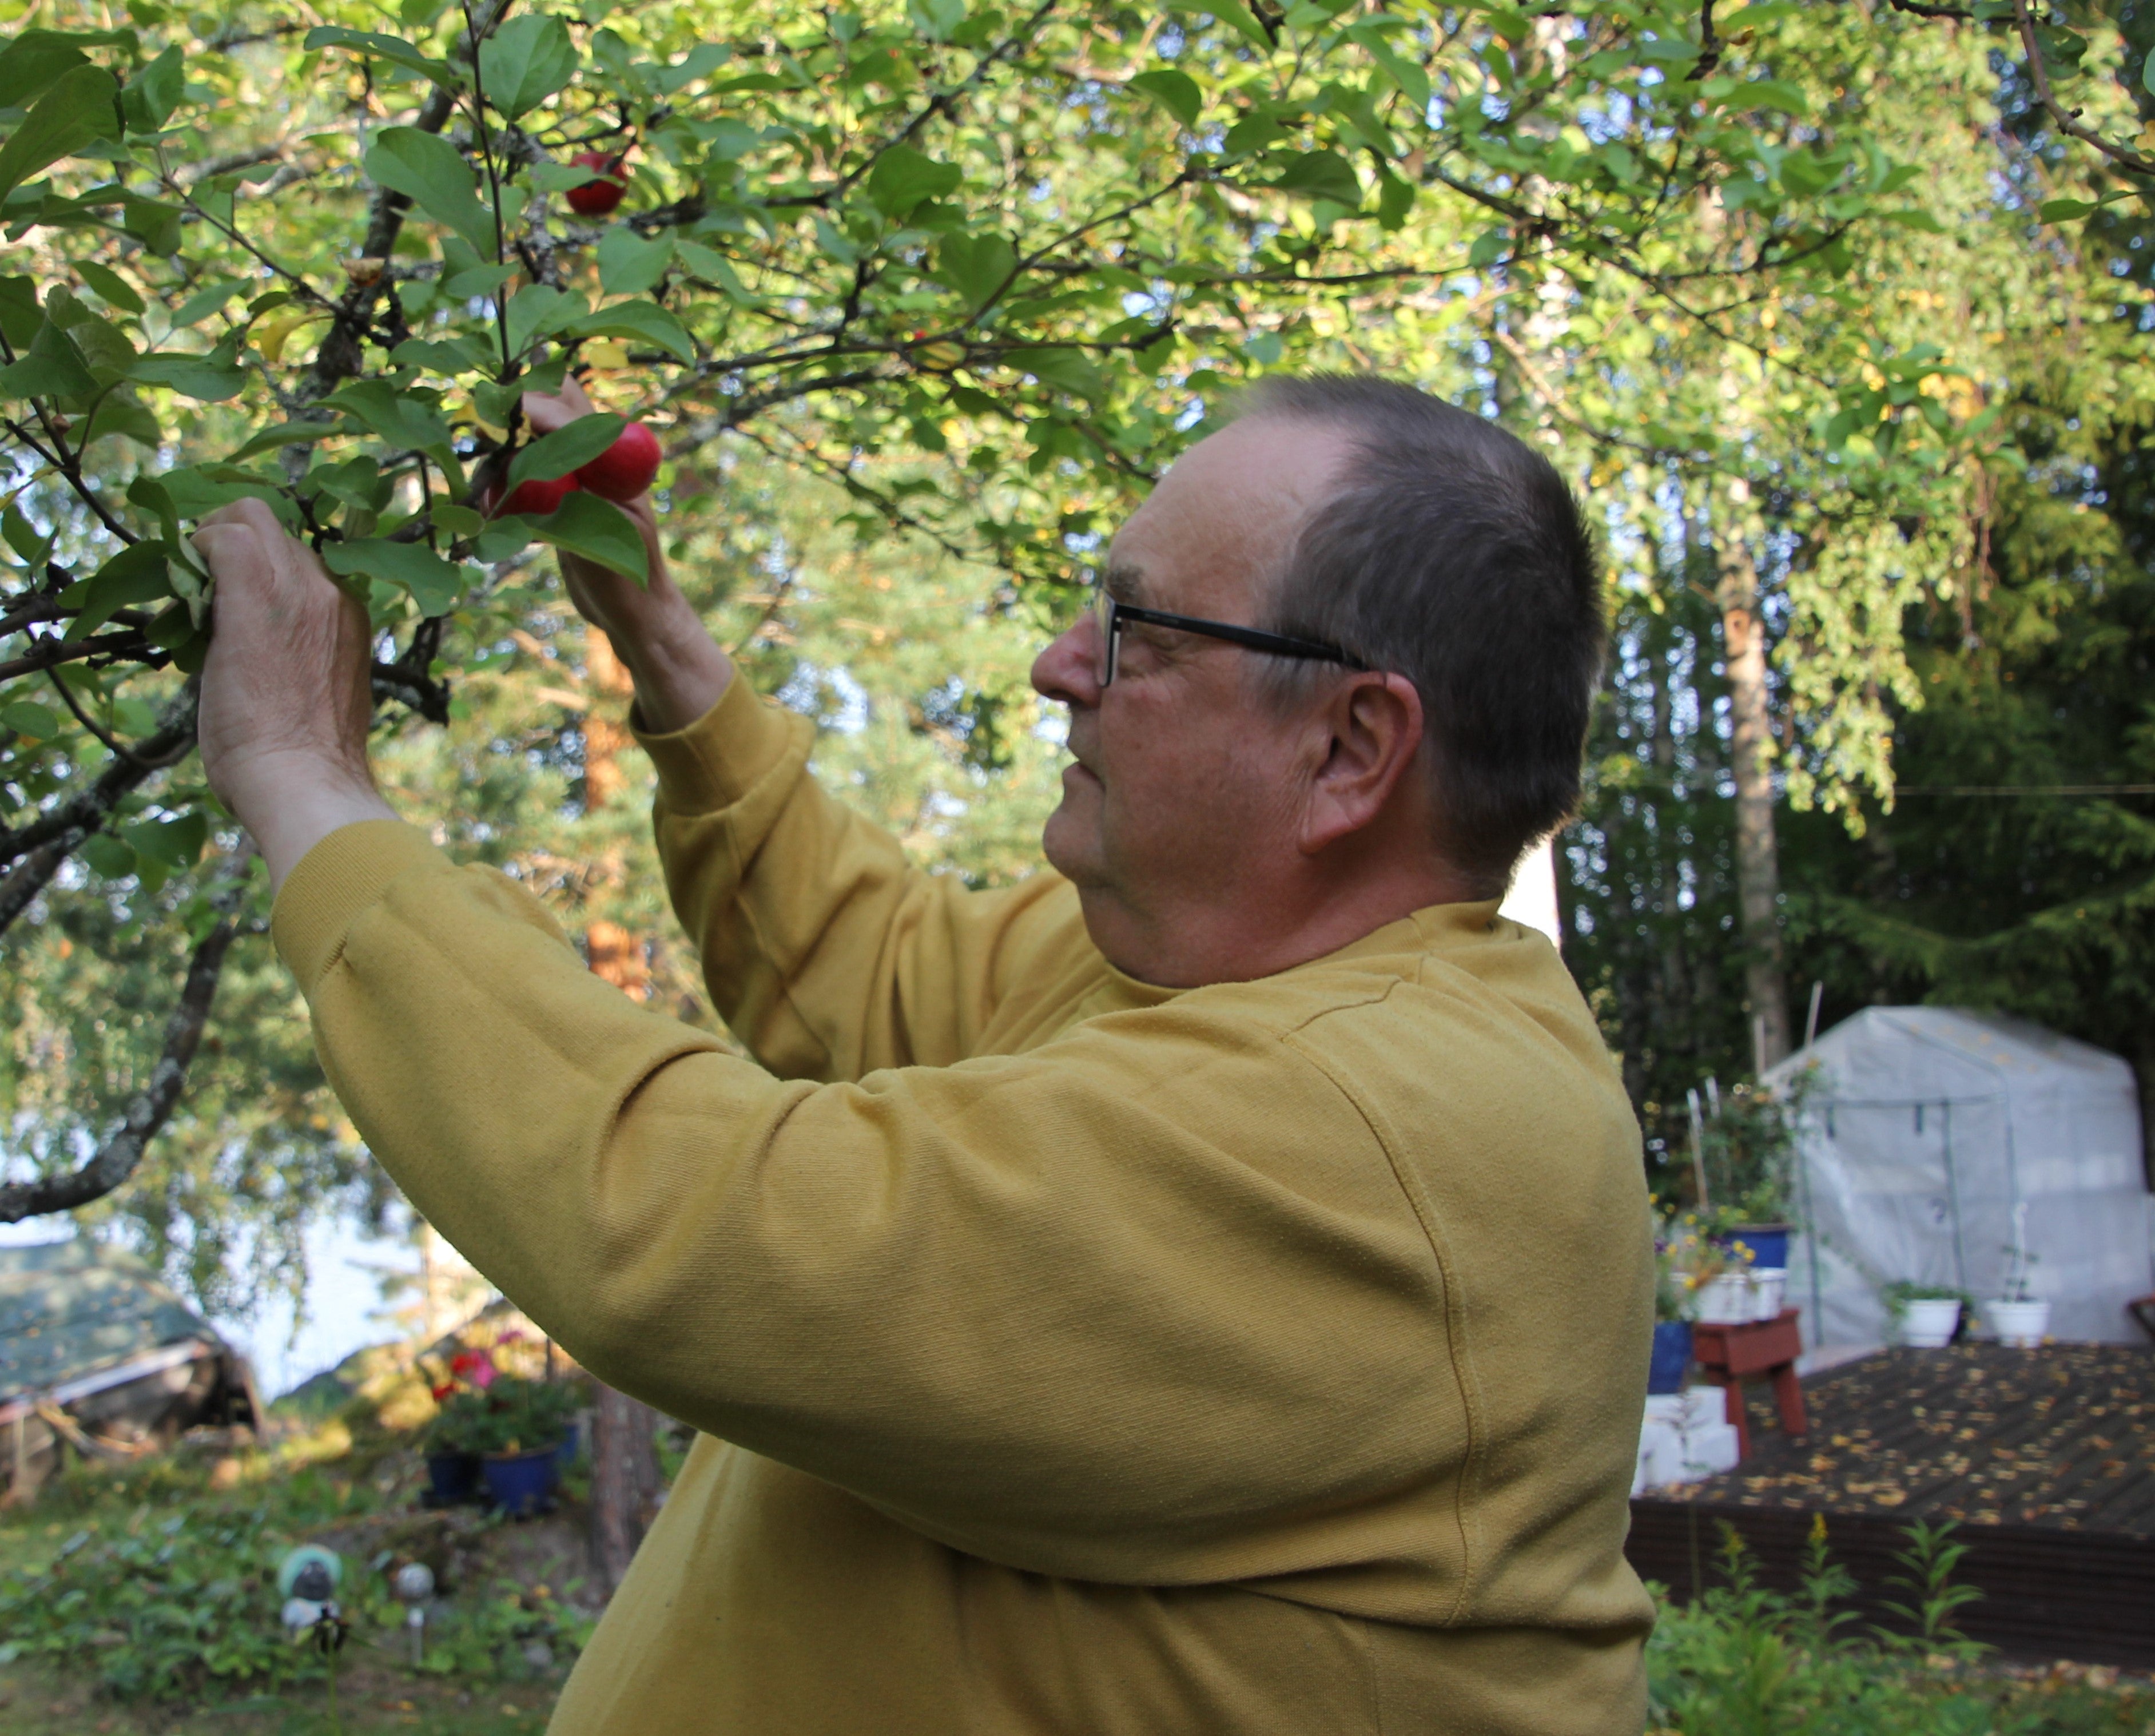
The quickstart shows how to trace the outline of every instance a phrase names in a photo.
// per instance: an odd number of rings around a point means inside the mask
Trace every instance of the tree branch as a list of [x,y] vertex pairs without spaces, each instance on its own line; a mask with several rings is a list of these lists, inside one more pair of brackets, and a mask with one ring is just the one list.
[[2015,20],[2026,56],[2031,81],[2039,100],[2060,131],[2090,146],[2112,161],[2137,174],[2155,176],[2155,161],[2123,146],[2110,142],[2078,120],[2079,110],[2066,110],[2051,90],[2027,0],[2014,0]]
[[169,1119],[182,1094],[191,1063],[198,1048],[226,958],[236,933],[234,914],[244,895],[247,870],[254,852],[251,842],[228,861],[210,902],[218,918],[193,950],[177,1004],[166,1022],[161,1052],[146,1085],[131,1100],[120,1127],[93,1156],[74,1171],[0,1186],[0,1223],[13,1223],[31,1216],[75,1209],[112,1193],[132,1175],[150,1143]]

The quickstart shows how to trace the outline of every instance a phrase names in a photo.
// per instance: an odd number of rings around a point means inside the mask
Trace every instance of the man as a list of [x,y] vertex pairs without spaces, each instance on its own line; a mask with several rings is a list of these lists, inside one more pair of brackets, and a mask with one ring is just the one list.
[[[761,1067],[591,978],[541,906],[503,876],[453,865],[381,803],[365,766],[366,623],[256,502],[228,510],[198,538],[219,579],[201,729],[212,783],[254,834],[279,884],[274,937],[308,995],[327,1073],[377,1157],[442,1232],[598,1375],[704,1431],[555,1713],[565,1733],[1635,1733],[1650,1605],[1620,1554],[1650,1339],[1649,1235],[1635,1125],[1589,1012],[1547,941],[1495,914],[1510,864],[1570,806],[1603,632],[1589,540],[1556,473],[1507,433],[1398,384],[1323,378],[1278,384],[1179,461],[1113,542],[1100,604],[1042,653],[1034,684],[1069,709],[1072,762],[1043,843],[1056,872],[987,894],[911,870],[895,842],[820,791],[806,772],[811,726],[750,694],[660,569],[649,590],[565,560],[571,593],[632,671],[669,886],[724,1018]],[[541,426],[582,407],[535,401]]]

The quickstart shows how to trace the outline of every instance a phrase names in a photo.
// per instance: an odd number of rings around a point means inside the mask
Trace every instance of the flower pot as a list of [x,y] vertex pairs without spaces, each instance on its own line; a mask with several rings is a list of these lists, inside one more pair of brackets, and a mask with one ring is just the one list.
[[1748,1272],[1733,1272],[1720,1274],[1701,1284],[1696,1293],[1696,1319],[1698,1324],[1722,1325],[1748,1324],[1753,1318],[1753,1283]]
[[2046,1334],[2050,1303],[2045,1299],[2013,1300],[1991,1299],[1982,1303],[1986,1322],[2002,1345],[2022,1348],[2039,1348]]
[[1750,1263],[1755,1267],[1785,1269],[1791,1226],[1783,1223],[1737,1226],[1711,1238],[1715,1245],[1733,1252],[1739,1246],[1748,1252]]
[[1692,1324],[1680,1320],[1656,1322],[1654,1331],[1648,1389],[1649,1395],[1669,1395],[1681,1392],[1692,1361]]
[[1755,1321],[1770,1321],[1778,1319],[1784,1303],[1786,1274],[1785,1268],[1763,1267],[1753,1267],[1749,1274],[1752,1289],[1752,1319]]
[[1958,1323],[1961,1304],[1957,1298],[1913,1299],[1903,1303],[1897,1323],[1897,1340],[1903,1346],[1917,1348],[1942,1348],[1951,1342]]
[[477,1496],[480,1480],[480,1461],[475,1454],[461,1452],[434,1452],[427,1455],[430,1503],[436,1506],[450,1506],[468,1502]]
[[540,1449],[510,1453],[488,1454],[484,1459],[484,1474],[491,1503],[510,1517],[525,1517],[541,1510],[550,1502],[560,1475],[559,1447],[556,1443]]

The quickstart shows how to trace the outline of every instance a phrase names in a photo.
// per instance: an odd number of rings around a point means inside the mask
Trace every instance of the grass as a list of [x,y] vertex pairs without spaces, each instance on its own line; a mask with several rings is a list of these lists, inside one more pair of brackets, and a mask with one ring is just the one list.
[[[273,1450],[196,1446],[120,1472],[75,1467],[28,1508],[0,1512],[0,1728],[15,1736],[351,1736],[417,1728],[448,1736],[524,1736],[540,1730],[596,1615],[578,1582],[584,1546],[572,1500],[568,1517],[520,1523],[416,1508],[423,1469],[406,1435],[356,1407],[292,1428]],[[1960,1635],[1954,1620],[1973,1594],[1953,1578],[1959,1552],[1948,1531],[1913,1527],[1896,1583],[1901,1631],[1866,1627],[1847,1611],[1853,1583],[1832,1559],[1823,1527],[1814,1534],[1804,1585],[1791,1595],[1765,1590],[1732,1533],[1720,1549],[1721,1582],[1691,1606],[1665,1605],[1648,1653],[1655,1736],[2155,1736],[2155,1679],[2070,1665],[2003,1664]],[[325,1660],[281,1635],[274,1570],[284,1549],[303,1540],[336,1548],[347,1564],[340,1598],[353,1631],[336,1664],[334,1707]],[[386,1570],[410,1559],[428,1559],[448,1594],[433,1613],[424,1665],[413,1667],[401,1607],[386,1594]]]

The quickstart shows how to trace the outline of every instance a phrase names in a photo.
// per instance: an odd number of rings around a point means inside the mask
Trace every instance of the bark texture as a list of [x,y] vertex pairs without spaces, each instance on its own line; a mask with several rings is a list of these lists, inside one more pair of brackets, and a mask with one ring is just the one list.
[[1780,928],[1778,845],[1771,772],[1772,734],[1765,630],[1760,611],[1760,582],[1752,553],[1742,536],[1733,532],[1720,540],[1717,593],[1731,701],[1732,767],[1736,790],[1736,862],[1740,917],[1746,950],[1746,992],[1761,1070],[1789,1053],[1791,1042],[1784,944]]

